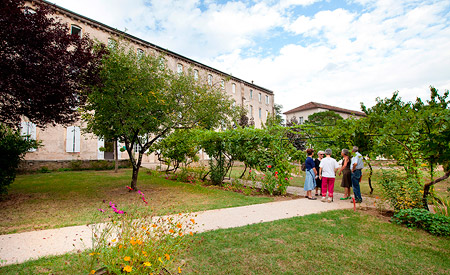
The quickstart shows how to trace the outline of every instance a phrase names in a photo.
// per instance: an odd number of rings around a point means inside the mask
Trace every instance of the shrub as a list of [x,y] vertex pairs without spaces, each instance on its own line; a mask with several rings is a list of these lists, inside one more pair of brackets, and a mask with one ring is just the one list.
[[48,167],[44,166],[42,167],[37,171],[40,173],[50,173],[51,172]]
[[391,206],[396,210],[416,208],[420,208],[423,207],[422,198],[423,191],[422,188],[423,185],[415,179],[408,177],[402,177],[397,174],[393,171],[383,171],[380,183],[383,194],[384,199],[386,199]]
[[[93,249],[87,252],[91,256],[89,269],[93,275],[95,271],[91,269],[98,263],[110,274],[168,274],[181,273],[181,267],[176,267],[177,257],[181,252],[187,248],[195,221],[187,215],[178,214],[173,216],[159,217],[144,214],[134,209],[120,210],[118,206],[109,201],[109,210],[99,209],[99,213],[106,216],[108,211],[114,212],[106,223],[90,225],[93,231]],[[143,193],[139,190],[138,192],[143,202],[147,204]]]
[[104,160],[100,160],[98,161],[92,162],[91,167],[95,170],[104,170],[113,169],[114,167],[114,163],[109,162]]
[[439,214],[434,214],[424,209],[404,209],[399,211],[393,216],[392,221],[397,224],[403,224],[411,228],[420,228],[434,235],[445,236],[450,236],[450,218]]
[[80,160],[74,160],[76,161],[71,161],[70,164],[70,169],[74,171],[81,171],[82,169],[82,161]]
[[288,173],[287,171],[283,171],[284,169],[280,170],[280,172],[276,171],[271,165],[268,165],[266,170],[265,173],[261,179],[261,191],[269,193],[270,195],[277,194],[285,194],[286,192],[287,186],[289,186],[289,180],[292,179]]
[[15,180],[17,169],[21,160],[22,160],[26,153],[28,151],[33,148],[36,148],[40,145],[34,140],[29,139],[29,137],[22,137],[19,132],[8,127],[2,124],[0,124],[0,194],[4,194],[7,193],[9,185]]
[[450,217],[450,199],[442,197],[436,196],[436,194],[433,200],[434,210],[434,212],[437,214],[443,215],[449,217]]

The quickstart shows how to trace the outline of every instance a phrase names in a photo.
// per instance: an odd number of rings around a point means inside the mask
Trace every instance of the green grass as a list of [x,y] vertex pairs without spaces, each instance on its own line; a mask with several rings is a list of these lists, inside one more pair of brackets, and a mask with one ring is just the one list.
[[409,229],[383,221],[376,217],[362,213],[355,213],[349,210],[324,213],[231,229],[209,232],[198,235],[197,240],[185,256],[188,264],[184,269],[187,274],[450,274],[450,238],[436,237],[422,231]]
[[11,186],[7,199],[0,202],[2,213],[0,217],[0,234],[20,232],[41,229],[53,228],[97,222],[93,217],[98,208],[107,208],[109,200],[117,204],[120,209],[126,209],[130,207],[138,207],[144,211],[150,211],[158,215],[162,214],[204,210],[239,206],[273,201],[273,198],[261,196],[253,197],[200,185],[189,184],[168,180],[156,173],[149,175],[144,168],[139,173],[138,187],[145,195],[150,205],[144,205],[137,193],[128,191],[125,186],[130,185],[131,177],[131,169],[124,169],[116,173],[108,171],[55,172],[44,174],[19,175],[16,180]]
[[[191,247],[179,258],[186,261],[182,274],[450,274],[450,238],[437,237],[420,230],[410,229],[389,223],[384,219],[362,212],[354,212],[350,210],[340,210],[270,222],[229,229],[212,231],[196,235]],[[86,266],[87,252],[78,254],[67,254],[0,268],[0,274],[87,274]]]

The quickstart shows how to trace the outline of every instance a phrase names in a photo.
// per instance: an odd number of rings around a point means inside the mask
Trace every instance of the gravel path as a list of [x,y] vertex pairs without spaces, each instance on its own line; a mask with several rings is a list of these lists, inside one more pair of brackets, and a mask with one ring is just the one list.
[[[196,222],[195,232],[202,232],[216,229],[238,227],[250,224],[265,222],[339,209],[348,209],[354,207],[348,200],[342,201],[338,199],[344,194],[335,193],[335,201],[332,203],[324,203],[319,200],[309,200],[305,198],[274,202],[269,203],[222,209],[203,211],[194,213]],[[7,265],[17,263],[21,263],[28,260],[50,255],[58,255],[70,252],[74,252],[91,247],[91,230],[86,225],[61,228],[4,235],[0,235],[0,265]],[[303,188],[295,187],[289,187],[288,193],[304,196]]]

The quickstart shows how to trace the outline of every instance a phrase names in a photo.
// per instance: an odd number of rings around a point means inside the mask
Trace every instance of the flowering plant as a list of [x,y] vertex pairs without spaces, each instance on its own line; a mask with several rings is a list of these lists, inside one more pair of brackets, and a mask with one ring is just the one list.
[[286,170],[282,169],[277,171],[279,169],[274,169],[272,165],[267,165],[265,173],[261,178],[261,192],[267,192],[271,195],[276,194],[285,194],[287,187],[290,183],[288,182],[293,179]]
[[[89,268],[92,274],[95,274],[93,267],[99,264],[111,274],[119,274],[123,273],[138,274],[159,274],[165,272],[170,274],[169,270],[176,270],[176,273],[181,273],[181,267],[176,265],[175,258],[187,247],[195,222],[189,215],[180,213],[176,215],[161,217],[155,217],[141,214],[137,211],[130,209],[120,210],[116,204],[109,202],[109,206],[112,211],[99,208],[100,215],[106,215],[110,213],[108,222],[101,224],[94,224],[90,225],[93,235],[93,248],[88,252],[90,256],[91,260]],[[148,204],[142,191],[137,191],[144,204]]]

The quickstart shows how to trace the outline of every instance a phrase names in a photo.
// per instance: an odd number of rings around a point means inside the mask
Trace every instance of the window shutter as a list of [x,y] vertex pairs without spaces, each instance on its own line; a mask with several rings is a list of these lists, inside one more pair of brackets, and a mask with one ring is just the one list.
[[76,152],[80,152],[80,128],[75,126],[71,126],[67,128],[66,148],[66,152],[71,152],[75,153]]
[[104,147],[104,140],[99,138],[98,141],[98,146],[97,157],[99,160],[103,160],[104,158],[104,152],[100,151],[99,149],[100,147]]

